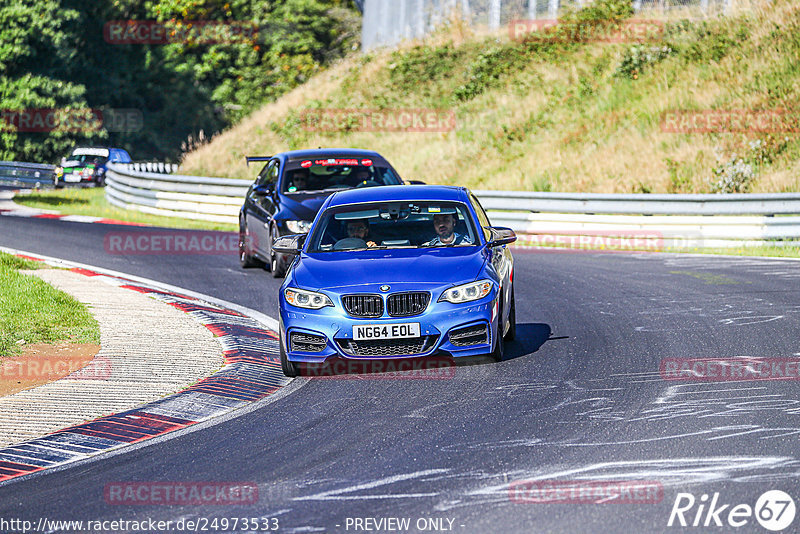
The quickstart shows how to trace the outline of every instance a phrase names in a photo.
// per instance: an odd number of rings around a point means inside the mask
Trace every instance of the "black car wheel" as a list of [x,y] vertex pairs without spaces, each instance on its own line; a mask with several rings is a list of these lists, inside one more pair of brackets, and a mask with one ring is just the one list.
[[244,268],[259,267],[265,264],[250,254],[249,245],[249,241],[246,224],[240,220],[239,229],[239,257],[240,265]]
[[62,183],[58,176],[59,175],[54,175],[53,178],[53,182],[54,188],[59,189],[63,187],[63,181]]
[[289,361],[284,347],[284,341],[283,334],[281,331],[279,334],[279,349],[281,365],[282,370],[285,376],[294,378],[300,375],[300,371],[298,365],[293,362]]
[[502,317],[503,313],[502,302],[502,297],[498,309],[498,321],[495,339],[495,346],[493,350],[490,354],[490,356],[494,361],[498,362],[502,361],[504,355],[503,322]]
[[274,278],[281,278],[285,276],[287,269],[283,259],[283,256],[277,253],[273,249],[273,243],[278,239],[279,235],[276,227],[272,225],[270,232],[270,240],[269,244],[270,256],[270,269],[271,273]]
[[516,336],[516,328],[515,305],[515,300],[513,286],[512,287],[511,298],[509,316],[509,327],[504,339],[509,342],[514,340]]

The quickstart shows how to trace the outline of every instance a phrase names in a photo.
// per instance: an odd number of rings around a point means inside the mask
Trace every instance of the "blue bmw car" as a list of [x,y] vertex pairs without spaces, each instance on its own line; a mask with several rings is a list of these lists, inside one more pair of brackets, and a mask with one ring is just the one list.
[[280,291],[280,351],[283,373],[295,377],[305,368],[337,359],[366,360],[445,356],[458,357],[489,355],[498,360],[503,358],[504,342],[515,336],[515,308],[513,282],[513,257],[507,245],[517,239],[512,229],[492,226],[476,197],[466,187],[401,185],[337,192],[326,199],[307,234],[282,236],[273,245],[278,252],[295,255]]

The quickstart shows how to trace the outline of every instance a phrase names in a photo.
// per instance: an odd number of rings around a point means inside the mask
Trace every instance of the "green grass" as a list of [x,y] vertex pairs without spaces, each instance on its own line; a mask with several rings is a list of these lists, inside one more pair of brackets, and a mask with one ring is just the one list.
[[99,344],[100,337],[99,326],[85,306],[65,293],[54,288],[36,277],[20,273],[19,269],[37,268],[38,264],[0,252],[0,359],[21,353],[24,344],[66,342]]
[[209,230],[237,231],[236,225],[223,223],[159,216],[116,207],[106,201],[103,188],[65,188],[57,190],[41,190],[28,194],[17,195],[14,200],[18,204],[33,208],[55,210],[65,215],[86,215],[162,227]]

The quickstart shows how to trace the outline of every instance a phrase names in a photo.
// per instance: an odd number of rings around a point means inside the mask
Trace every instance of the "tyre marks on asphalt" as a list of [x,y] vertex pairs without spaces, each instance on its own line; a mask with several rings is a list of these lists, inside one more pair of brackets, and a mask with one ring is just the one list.
[[110,276],[82,268],[74,268],[74,272],[94,277],[101,277],[110,284],[145,294],[182,310],[213,332],[222,344],[225,364],[219,371],[178,393],[133,410],[111,415],[64,429],[49,435],[0,449],[0,483],[11,479],[80,460],[111,450],[173,432],[224,414],[270,395],[289,382],[280,369],[277,334],[256,320],[236,311],[175,292],[165,291],[123,278]]

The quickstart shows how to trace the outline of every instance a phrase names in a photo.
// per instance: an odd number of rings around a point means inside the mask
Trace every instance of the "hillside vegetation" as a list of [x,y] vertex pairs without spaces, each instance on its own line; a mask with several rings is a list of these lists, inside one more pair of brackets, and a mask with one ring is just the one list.
[[[183,160],[183,173],[251,178],[258,170],[245,168],[243,156],[307,147],[332,146],[372,148],[387,156],[406,179],[500,190],[670,193],[799,191],[798,115],[791,115],[800,97],[800,4],[791,0],[777,0],[728,17],[680,19],[672,16],[658,41],[640,44],[570,42],[566,39],[515,41],[507,34],[477,36],[456,21],[424,43],[411,43],[399,49],[349,57],[275,102],[266,105]],[[456,127],[448,132],[364,132],[346,128],[331,132],[312,132],[306,117],[316,109],[395,109],[421,108],[453,111]],[[666,113],[675,110],[787,110],[780,118],[784,122],[794,121],[794,132],[752,133],[669,133],[661,126]],[[625,2],[606,0],[589,9],[566,14],[567,21],[625,18],[631,16]]]

